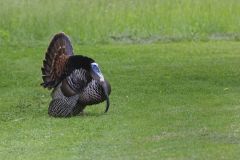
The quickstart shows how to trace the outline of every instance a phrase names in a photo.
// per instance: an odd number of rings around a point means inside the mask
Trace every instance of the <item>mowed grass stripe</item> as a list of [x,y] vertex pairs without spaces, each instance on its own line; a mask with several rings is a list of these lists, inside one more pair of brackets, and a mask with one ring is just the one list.
[[188,0],[177,1],[175,0],[124,0],[120,1],[114,0],[102,0],[96,1],[82,0],[78,1],[74,0],[70,1],[58,0],[48,1],[44,0],[40,1],[36,0],[28,1],[27,0],[19,1],[11,0],[7,1],[1,0],[0,15],[1,19],[0,24],[0,43],[32,45],[37,43],[41,43],[48,40],[50,36],[57,32],[63,31],[71,35],[77,44],[108,43],[150,43],[158,41],[212,40],[239,40],[240,22],[239,24],[240,10],[240,4],[238,0],[194,0],[196,1]]

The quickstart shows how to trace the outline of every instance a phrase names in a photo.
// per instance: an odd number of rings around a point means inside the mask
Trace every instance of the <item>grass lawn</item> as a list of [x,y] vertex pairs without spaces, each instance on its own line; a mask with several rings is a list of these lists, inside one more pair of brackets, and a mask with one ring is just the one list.
[[[95,159],[101,160],[114,159],[148,159],[152,160],[167,159],[192,159],[203,160],[222,159],[231,160],[240,159],[240,34],[240,4],[238,0],[184,0],[180,1],[172,0],[100,0],[96,1],[82,0],[67,1],[63,0],[21,0],[0,0],[0,100],[0,159],[13,160],[42,160],[55,159],[60,160]],[[47,111],[50,100],[50,92],[40,87],[41,79],[40,67],[50,38],[53,34],[62,30],[70,35],[76,53],[91,57],[99,63],[105,77],[112,85],[111,103],[109,112],[104,115],[105,103],[87,108],[85,115],[64,119],[48,117]]]
[[0,159],[13,160],[22,159],[26,160],[51,159],[65,160],[86,159],[167,159],[227,159],[240,159],[240,46],[240,42],[190,42],[164,43],[141,45],[74,45],[76,53],[91,56],[99,63],[106,78],[112,83],[112,93],[110,97],[111,106],[108,114],[103,114],[105,103],[87,108],[85,115],[64,119],[48,117],[47,110],[50,99],[50,92],[40,87],[41,78],[40,68],[47,44],[34,47],[10,46],[1,46],[0,55],[0,74],[1,78],[0,85],[1,89],[0,96]]

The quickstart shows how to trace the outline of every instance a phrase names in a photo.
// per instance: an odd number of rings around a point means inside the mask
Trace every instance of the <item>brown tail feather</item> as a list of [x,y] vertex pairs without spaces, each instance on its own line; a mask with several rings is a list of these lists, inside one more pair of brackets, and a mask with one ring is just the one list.
[[43,61],[43,67],[41,68],[42,74],[43,83],[41,85],[45,88],[51,89],[55,87],[59,82],[62,74],[64,74],[64,68],[68,57],[73,56],[73,51],[71,43],[68,37],[63,33],[57,33],[53,38],[50,43],[46,53],[45,54],[45,58]]

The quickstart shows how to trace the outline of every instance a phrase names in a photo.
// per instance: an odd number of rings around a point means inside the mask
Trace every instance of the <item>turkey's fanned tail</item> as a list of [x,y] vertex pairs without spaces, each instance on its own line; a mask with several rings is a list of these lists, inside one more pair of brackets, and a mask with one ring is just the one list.
[[43,83],[40,84],[45,88],[51,89],[57,86],[61,80],[61,78],[65,73],[65,67],[68,60],[70,56],[73,56],[73,49],[70,41],[68,37],[68,36],[63,33],[57,33],[53,38],[50,43],[46,53],[45,55],[45,59],[43,61],[43,67],[41,68],[42,74]]

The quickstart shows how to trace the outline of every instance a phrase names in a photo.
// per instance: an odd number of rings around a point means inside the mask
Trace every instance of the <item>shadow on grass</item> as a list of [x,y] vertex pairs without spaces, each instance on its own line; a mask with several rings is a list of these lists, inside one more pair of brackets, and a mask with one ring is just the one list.
[[109,114],[105,113],[93,112],[88,111],[87,113],[86,111],[82,114],[77,115],[77,117],[97,117],[106,116]]
[[[32,119],[45,118],[53,118],[60,119],[60,116],[59,118],[53,117],[48,116],[48,111],[49,99],[45,97],[40,94],[35,94],[37,95],[33,95],[33,98],[25,99],[27,98],[19,98],[8,107],[5,107],[0,113],[0,122],[8,122],[24,120]],[[83,114],[80,114],[76,116],[70,117],[65,118],[65,119],[72,118],[78,118],[95,117],[99,117],[109,115],[99,110],[91,109],[87,108],[84,112]]]

